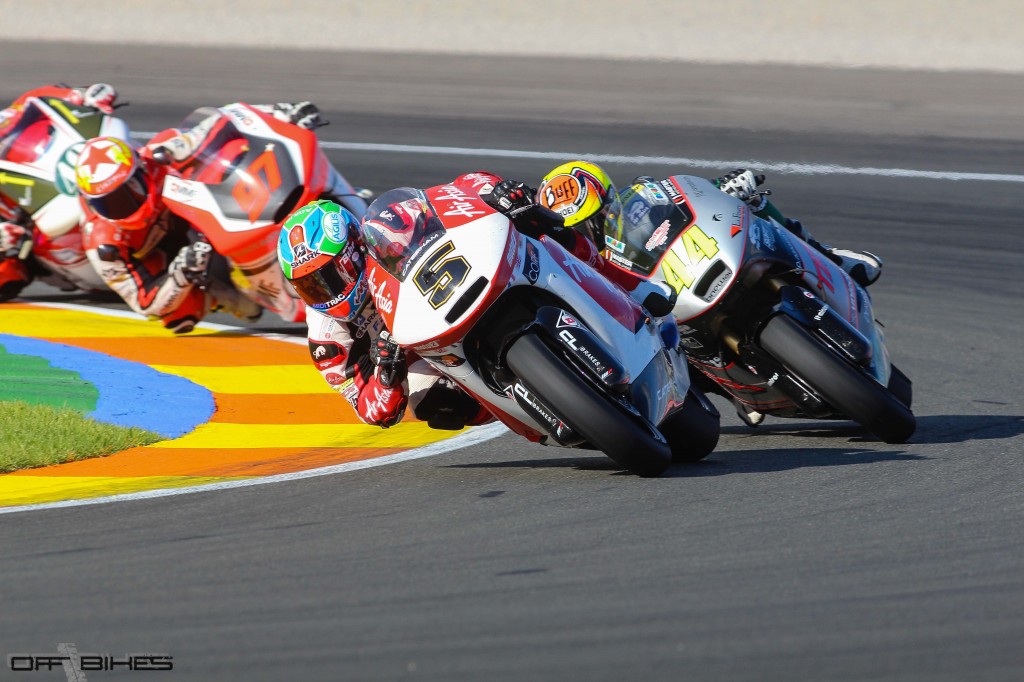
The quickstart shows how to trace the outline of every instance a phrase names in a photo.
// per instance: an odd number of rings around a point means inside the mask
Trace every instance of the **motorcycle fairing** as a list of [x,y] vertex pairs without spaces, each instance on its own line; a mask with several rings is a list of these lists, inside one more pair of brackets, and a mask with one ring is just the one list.
[[76,106],[56,98],[29,97],[25,102],[17,122],[9,127],[0,126],[0,190],[17,200],[19,204],[31,213],[38,229],[48,236],[58,236],[67,233],[79,224],[82,214],[77,198],[77,187],[74,181],[74,164],[77,158],[76,148],[84,144],[84,140],[98,136],[113,136],[128,141],[130,137],[127,125],[121,120],[90,107]]

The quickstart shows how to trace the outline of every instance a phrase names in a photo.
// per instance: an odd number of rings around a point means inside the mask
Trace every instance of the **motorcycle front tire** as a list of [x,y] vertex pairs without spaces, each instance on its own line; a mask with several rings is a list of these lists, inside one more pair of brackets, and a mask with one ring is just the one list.
[[812,388],[833,407],[887,443],[905,443],[916,429],[915,417],[908,407],[882,385],[840,357],[793,319],[781,314],[771,318],[757,337],[762,348]]
[[650,429],[581,376],[579,372],[534,334],[526,334],[515,341],[505,355],[508,366],[524,385],[571,427],[618,464],[632,472],[645,477],[660,476],[672,463],[672,453],[668,443],[657,439]]
[[674,463],[701,461],[716,448],[720,434],[720,413],[699,389],[691,387],[681,408],[667,417],[658,427],[670,444]]

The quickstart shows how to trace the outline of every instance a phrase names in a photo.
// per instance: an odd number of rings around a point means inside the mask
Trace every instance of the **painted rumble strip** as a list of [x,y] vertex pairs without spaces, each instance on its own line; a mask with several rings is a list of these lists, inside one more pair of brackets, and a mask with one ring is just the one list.
[[[163,373],[181,386],[196,384],[213,397],[209,419],[178,438],[127,450],[110,456],[0,475],[0,513],[58,506],[69,506],[244,486],[329,474],[435,454],[500,435],[502,429],[471,430],[440,444],[453,433],[430,430],[424,423],[411,421],[386,430],[361,424],[347,404],[324,383],[309,361],[305,341],[274,335],[254,335],[237,328],[204,324],[188,335],[179,337],[130,313],[56,304],[4,304],[0,318],[0,334],[21,338],[17,352],[55,357],[53,344],[115,357],[133,367],[135,377],[151,379]],[[138,407],[151,398],[171,420],[195,408],[180,406],[174,393],[148,393],[143,390],[128,398]],[[34,347],[25,334],[43,343]],[[105,384],[99,382],[102,403]]]
[[[99,421],[126,427],[138,427],[155,432],[167,438],[174,438],[184,435],[209,420],[214,411],[214,400],[209,390],[180,376],[162,373],[148,366],[73,346],[0,333],[0,344],[10,353],[42,357],[55,367],[76,372],[99,389],[99,397],[95,409],[85,415]],[[169,404],[175,405],[173,410],[166,409]]]

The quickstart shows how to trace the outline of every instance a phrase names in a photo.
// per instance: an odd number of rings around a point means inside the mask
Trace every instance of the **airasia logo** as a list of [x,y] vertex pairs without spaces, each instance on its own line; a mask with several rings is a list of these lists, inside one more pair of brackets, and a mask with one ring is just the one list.
[[385,291],[385,283],[375,283],[374,278],[378,271],[375,267],[370,272],[367,280],[372,297],[376,308],[380,311],[389,315],[393,314],[394,308],[394,303],[390,293]]
[[379,387],[373,386],[374,400],[364,403],[364,410],[367,421],[372,422],[379,421],[388,416],[391,411],[391,399],[395,389],[388,387]]
[[432,200],[449,202],[440,213],[444,216],[458,216],[470,218],[487,214],[485,210],[481,209],[477,196],[471,195],[455,185],[447,185],[440,188]]

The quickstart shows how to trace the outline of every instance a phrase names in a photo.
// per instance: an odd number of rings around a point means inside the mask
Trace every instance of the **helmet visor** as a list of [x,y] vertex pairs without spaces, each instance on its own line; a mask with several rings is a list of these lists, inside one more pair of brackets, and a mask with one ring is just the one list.
[[148,195],[148,184],[145,172],[141,163],[129,178],[123,183],[107,194],[96,197],[85,195],[87,202],[97,214],[109,220],[123,220],[137,212],[146,202]]
[[355,294],[356,285],[363,271],[354,263],[348,249],[343,252],[315,271],[291,281],[297,293],[306,303],[315,309],[325,312],[346,301],[351,304]]

